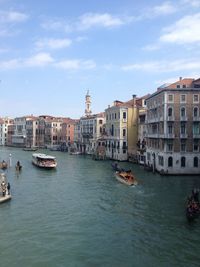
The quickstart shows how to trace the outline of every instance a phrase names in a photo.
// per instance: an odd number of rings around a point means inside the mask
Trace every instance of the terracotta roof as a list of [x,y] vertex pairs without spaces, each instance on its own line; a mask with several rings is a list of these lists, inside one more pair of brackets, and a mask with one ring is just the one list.
[[170,89],[177,89],[177,85],[181,85],[182,88],[182,85],[184,85],[188,88],[194,87],[192,86],[194,79],[192,78],[183,78],[185,79],[180,78],[179,80],[174,83],[171,84],[164,88],[167,89],[165,88]]

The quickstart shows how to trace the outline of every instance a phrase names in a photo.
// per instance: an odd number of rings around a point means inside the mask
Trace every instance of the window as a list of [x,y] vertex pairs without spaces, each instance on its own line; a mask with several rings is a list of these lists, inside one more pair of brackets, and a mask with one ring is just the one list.
[[181,110],[181,117],[185,117],[186,116],[186,112],[185,107],[182,107]]
[[177,84],[176,88],[180,88],[180,84]]
[[175,97],[171,94],[169,94],[168,97],[168,102],[173,102],[174,98]]
[[186,85],[184,83],[182,87],[185,88],[186,88]]
[[173,159],[174,158],[170,157],[168,159],[168,167],[173,167]]
[[173,109],[171,108],[172,107],[168,108],[168,116],[171,117],[173,113]]
[[193,115],[194,117],[198,117],[198,108],[196,107],[194,107],[193,111]]
[[181,167],[185,167],[186,163],[186,161],[185,157],[181,157]]
[[173,132],[173,127],[171,123],[169,124],[168,125],[168,134],[172,134]]
[[181,103],[185,103],[186,101],[186,95],[184,94],[185,95],[180,95],[180,101]]
[[111,134],[113,137],[114,133],[114,126],[112,124],[111,129]]
[[193,145],[193,151],[195,152],[199,152],[199,143],[197,139],[195,139]]
[[127,145],[126,147],[126,142],[123,142],[123,148],[122,146],[123,150],[124,155],[126,153]]
[[194,167],[198,167],[198,157],[194,157],[193,165]]
[[186,144],[185,140],[181,140],[181,147],[180,148],[181,152],[185,152],[186,150]]
[[126,112],[123,112],[123,119],[126,119]]
[[172,152],[173,150],[173,141],[172,140],[168,140],[167,146],[167,150],[168,152]]
[[198,134],[196,135],[200,134],[200,127],[199,122],[194,122],[193,125],[193,134]]
[[158,156],[159,165],[162,166],[163,166],[164,161],[163,160],[163,156]]
[[186,124],[183,122],[181,122],[181,134],[185,134],[186,132]]
[[193,101],[194,103],[198,103],[199,101],[199,95],[195,95],[197,94],[193,95]]
[[127,136],[126,135],[126,129],[123,129],[123,137]]

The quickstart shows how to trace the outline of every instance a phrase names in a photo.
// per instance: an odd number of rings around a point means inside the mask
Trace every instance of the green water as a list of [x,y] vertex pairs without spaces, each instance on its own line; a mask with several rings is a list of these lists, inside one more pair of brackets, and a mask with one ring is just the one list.
[[[0,267],[53,267],[62,266],[77,267],[81,266],[88,267],[108,266],[159,267],[167,266],[187,267],[200,266],[200,218],[194,223],[188,224],[184,212],[184,204],[193,187],[200,187],[200,177],[164,177],[146,172],[139,166],[127,163],[121,163],[122,167],[131,168],[137,177],[140,184],[133,188],[120,183],[115,179],[111,166],[111,161],[93,161],[90,157],[70,155],[66,153],[44,151],[57,157],[58,165],[57,170],[41,170],[31,164],[31,152],[26,152],[20,149],[6,148],[0,148],[0,160],[8,160],[10,152],[12,156],[12,167],[5,172],[11,185],[12,201],[0,205]],[[23,171],[18,175],[16,174],[14,166],[18,159],[23,164]]]

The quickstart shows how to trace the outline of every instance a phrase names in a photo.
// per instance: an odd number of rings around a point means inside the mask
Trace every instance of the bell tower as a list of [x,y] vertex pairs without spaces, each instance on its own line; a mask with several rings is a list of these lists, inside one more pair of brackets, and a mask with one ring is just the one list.
[[89,93],[89,91],[88,89],[85,99],[85,103],[86,107],[85,110],[85,116],[90,116],[92,114],[91,107],[91,97]]

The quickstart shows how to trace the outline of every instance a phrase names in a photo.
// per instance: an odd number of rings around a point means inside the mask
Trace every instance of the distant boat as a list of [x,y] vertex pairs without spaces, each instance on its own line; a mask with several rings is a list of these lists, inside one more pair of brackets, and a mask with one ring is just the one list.
[[3,169],[4,170],[8,168],[8,165],[6,161],[5,163],[4,159],[1,163],[0,161],[0,169]]
[[10,188],[10,184],[7,181],[7,179],[4,173],[0,173],[0,203],[3,203],[8,201],[11,200]]
[[55,157],[53,156],[40,153],[36,153],[32,154],[32,163],[36,166],[41,168],[52,169],[56,167],[57,166],[57,162]]
[[76,151],[74,152],[70,152],[70,155],[81,155],[82,153],[83,152]]
[[37,148],[33,147],[27,147],[22,149],[25,151],[37,151]]
[[118,181],[122,183],[130,186],[134,186],[138,184],[138,183],[135,177],[134,176],[131,171],[116,171],[115,176]]

